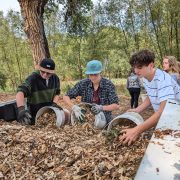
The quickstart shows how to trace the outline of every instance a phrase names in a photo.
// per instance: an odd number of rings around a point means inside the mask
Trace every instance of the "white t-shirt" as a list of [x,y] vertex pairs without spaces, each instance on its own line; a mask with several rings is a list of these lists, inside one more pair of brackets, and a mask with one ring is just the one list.
[[147,92],[147,94],[150,100],[153,107],[154,111],[156,111],[159,109],[160,105],[161,102],[165,100],[172,99],[180,100],[180,88],[175,80],[167,73],[166,72],[159,69],[156,69],[155,75],[152,81],[148,81],[147,79],[143,78],[144,86]]

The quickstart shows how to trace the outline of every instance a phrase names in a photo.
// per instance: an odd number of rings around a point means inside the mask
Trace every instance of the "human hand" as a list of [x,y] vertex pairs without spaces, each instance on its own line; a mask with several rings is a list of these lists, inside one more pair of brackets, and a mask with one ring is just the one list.
[[57,103],[53,102],[52,105],[52,107],[58,108],[59,110],[63,110],[62,107],[60,107]]
[[18,115],[17,119],[19,123],[20,121],[20,123],[28,125],[31,124],[32,118],[32,117],[29,111],[27,109],[26,111],[24,106],[20,106],[19,108],[18,106]]
[[128,144],[128,146],[132,144],[132,143],[136,141],[140,134],[140,133],[137,127],[138,127],[137,125],[136,127],[122,130],[122,131],[120,132],[124,134],[119,138],[120,142],[120,143],[124,144]]
[[75,116],[81,124],[82,122],[83,124],[84,120],[85,114],[84,116],[83,111],[85,112],[85,109],[82,108],[77,105],[74,105],[72,108],[73,113],[74,111]]
[[103,110],[103,106],[101,105],[93,104],[91,110],[94,114],[98,114],[99,113]]

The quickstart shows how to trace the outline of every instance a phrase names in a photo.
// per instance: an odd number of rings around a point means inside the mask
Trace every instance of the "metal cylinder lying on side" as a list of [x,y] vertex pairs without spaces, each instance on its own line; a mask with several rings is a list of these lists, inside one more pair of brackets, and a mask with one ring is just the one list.
[[[50,106],[44,106],[46,107],[42,107],[41,110],[40,108],[36,115],[35,121],[37,121],[40,116],[46,112],[50,110],[53,110],[54,114],[55,112],[56,118],[56,126],[58,127],[62,127],[65,123],[65,115],[64,111],[58,109],[58,108]],[[65,111],[68,111],[66,108]]]
[[115,126],[121,123],[122,119],[125,119],[130,121],[131,122],[135,123],[137,125],[142,124],[144,121],[141,115],[137,113],[133,112],[126,112],[124,113],[120,115],[119,115],[115,118],[109,123],[108,128],[107,130],[109,131]]

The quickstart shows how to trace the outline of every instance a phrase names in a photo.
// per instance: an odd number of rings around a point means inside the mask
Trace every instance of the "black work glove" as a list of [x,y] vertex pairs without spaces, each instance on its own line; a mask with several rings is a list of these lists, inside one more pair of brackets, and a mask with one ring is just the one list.
[[17,116],[18,122],[19,122],[23,124],[29,125],[30,123],[31,125],[32,117],[29,111],[24,109],[26,108],[24,106],[20,106],[19,108],[18,106],[18,118]]
[[52,103],[52,107],[58,108],[59,110],[63,110],[62,107],[61,107],[54,102]]
[[99,113],[102,111],[103,111],[103,106],[101,105],[93,104],[91,110],[94,114],[98,114]]

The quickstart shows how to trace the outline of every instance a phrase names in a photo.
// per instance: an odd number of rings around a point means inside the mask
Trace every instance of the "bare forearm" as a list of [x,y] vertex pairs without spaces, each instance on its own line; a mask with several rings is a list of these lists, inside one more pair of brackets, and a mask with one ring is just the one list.
[[155,127],[158,122],[161,115],[159,112],[155,112],[155,113],[142,124],[141,124],[138,126],[136,127],[139,129],[139,133],[141,133],[153,127]]
[[107,105],[103,105],[103,110],[105,111],[109,111],[118,110],[119,109],[119,105],[114,103],[115,104]]
[[146,97],[145,101],[139,106],[134,110],[138,113],[139,113],[143,111],[151,105],[151,103],[149,99],[149,97]]
[[25,102],[24,93],[22,92],[18,92],[16,95],[16,99],[17,107],[24,106],[25,106]]
[[157,122],[158,122],[161,115],[163,111],[166,104],[166,100],[162,102],[161,101],[160,106],[157,112],[156,112],[149,118],[143,123],[133,128],[127,129],[122,130],[122,133],[124,133],[122,137],[120,138],[120,142],[122,142],[124,144],[128,143],[128,145],[129,145],[137,139],[141,133],[155,126],[156,126]]
[[63,96],[63,100],[71,109],[73,106],[74,105],[69,97],[70,96]]
[[53,100],[53,102],[57,104],[59,100],[59,95],[56,95]]
[[162,101],[159,109],[157,112],[156,112],[150,117],[146,120],[145,121],[143,124],[139,125],[138,130],[139,128],[140,133],[145,131],[153,127],[155,127],[158,122],[161,115],[163,111],[166,104],[166,101],[163,102]]

